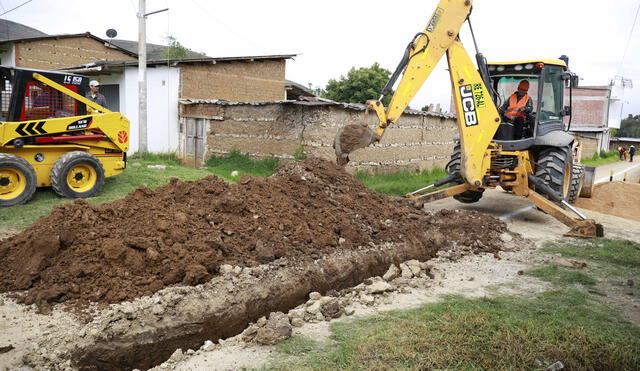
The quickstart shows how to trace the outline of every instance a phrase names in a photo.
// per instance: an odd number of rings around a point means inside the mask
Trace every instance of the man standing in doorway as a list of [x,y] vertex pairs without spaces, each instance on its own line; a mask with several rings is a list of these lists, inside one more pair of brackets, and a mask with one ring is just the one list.
[[101,106],[107,108],[107,102],[105,96],[100,93],[99,92],[100,85],[98,81],[94,80],[92,80],[89,84],[90,90],[91,91],[87,92],[86,97],[87,98]]

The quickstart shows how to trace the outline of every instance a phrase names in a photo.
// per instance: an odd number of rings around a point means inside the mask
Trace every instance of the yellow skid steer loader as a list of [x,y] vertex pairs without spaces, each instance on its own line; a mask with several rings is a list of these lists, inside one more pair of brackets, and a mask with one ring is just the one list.
[[51,187],[61,197],[76,198],[92,197],[100,192],[106,178],[120,173],[126,168],[126,153],[129,147],[129,122],[121,113],[113,112],[84,97],[89,82],[87,77],[62,72],[0,67],[0,208],[24,203],[32,197],[37,187]]

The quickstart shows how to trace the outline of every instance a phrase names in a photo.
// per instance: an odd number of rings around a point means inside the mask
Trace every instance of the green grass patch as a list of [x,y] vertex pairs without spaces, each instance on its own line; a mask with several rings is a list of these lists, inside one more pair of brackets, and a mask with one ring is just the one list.
[[540,251],[552,253],[560,253],[564,256],[588,260],[595,262],[616,265],[623,267],[640,269],[640,244],[631,241],[621,240],[598,239],[587,241],[580,241],[579,245],[570,244],[564,243],[547,245]]
[[596,153],[590,158],[584,158],[580,161],[583,165],[588,166],[597,166],[620,161],[619,159],[619,155],[617,150],[613,150],[608,152],[602,151],[600,153]]
[[[591,300],[589,294],[573,289],[564,289],[542,293],[531,299],[508,297],[473,299],[450,297],[439,303],[429,304],[414,310],[386,313],[351,322],[332,323],[332,342],[314,344],[298,340],[291,341],[302,344],[305,353],[299,358],[286,360],[271,365],[266,369],[327,370],[419,370],[434,369],[487,370],[519,370],[542,369],[560,359],[567,369],[638,369],[640,365],[640,329],[626,321],[606,307]],[[285,343],[278,348],[280,352],[291,354],[291,347]]]
[[555,265],[548,265],[529,270],[525,273],[545,281],[553,283],[557,285],[576,284],[587,286],[595,286],[598,282],[588,275],[573,268],[563,267]]
[[354,176],[366,186],[380,193],[393,196],[402,196],[408,193],[424,187],[431,184],[436,180],[447,176],[446,172],[442,169],[436,168],[430,171],[426,170],[420,173],[410,172],[399,172],[387,174],[372,175],[366,172],[359,172]]
[[[248,156],[244,155],[237,151],[231,151],[228,155],[222,156],[212,156],[206,163],[206,167],[209,172],[229,180],[238,180],[244,173],[254,176],[261,176],[266,177],[272,175],[280,164],[278,160],[274,158],[269,158],[257,160],[253,159]],[[234,177],[230,176],[232,171],[238,171],[238,175]]]

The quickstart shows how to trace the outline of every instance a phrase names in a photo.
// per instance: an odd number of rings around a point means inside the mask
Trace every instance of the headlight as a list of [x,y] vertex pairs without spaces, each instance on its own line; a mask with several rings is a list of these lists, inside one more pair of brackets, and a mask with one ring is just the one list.
[[497,69],[497,71],[501,72],[505,70],[505,67],[503,66],[498,66]]
[[533,69],[534,65],[531,63],[525,65],[525,69],[529,70]]
[[516,65],[514,68],[515,71],[521,71],[523,68],[523,66],[521,65]]

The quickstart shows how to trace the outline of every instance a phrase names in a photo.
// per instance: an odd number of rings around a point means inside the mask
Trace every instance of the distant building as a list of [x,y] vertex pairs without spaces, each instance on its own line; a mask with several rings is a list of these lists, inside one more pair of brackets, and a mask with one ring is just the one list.
[[[179,99],[215,99],[233,101],[270,101],[287,99],[287,90],[285,80],[286,60],[294,58],[294,54],[282,55],[212,58],[193,52],[185,59],[165,59],[167,46],[147,44],[148,112],[147,116],[149,150],[153,152],[173,152],[178,150],[178,134],[186,129],[179,124]],[[124,40],[106,40],[88,33],[57,35],[48,35],[36,29],[10,21],[0,20],[0,64],[4,66],[52,70],[62,70],[90,76],[101,82],[101,91],[107,98],[109,109],[121,112],[131,121],[131,142],[130,153],[138,150],[138,67],[137,42]]]
[[[611,86],[580,86],[572,88],[572,112],[570,130],[581,143],[582,147],[582,158],[590,158],[594,153],[608,150],[610,137],[609,118]],[[565,88],[565,104],[569,105],[569,90]],[[568,123],[568,118],[565,118],[565,123]]]

